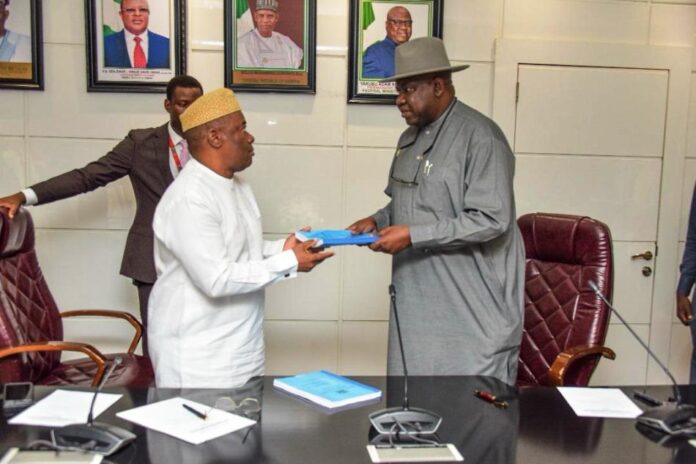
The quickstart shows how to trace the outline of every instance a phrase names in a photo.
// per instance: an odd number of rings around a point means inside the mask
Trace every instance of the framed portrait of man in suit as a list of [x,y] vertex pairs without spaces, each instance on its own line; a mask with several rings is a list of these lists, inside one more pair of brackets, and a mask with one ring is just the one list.
[[43,90],[43,70],[41,0],[0,0],[0,88],[11,88],[27,90]]
[[176,75],[185,73],[185,0],[85,0],[88,19],[87,34],[88,91],[121,92],[165,92],[167,82]]
[[396,96],[395,83],[381,81],[395,75],[394,55],[396,47],[414,38],[421,37],[442,37],[443,9],[443,0],[351,0],[351,28],[349,52],[349,64],[348,103],[366,103],[393,104]]
[[315,93],[316,0],[225,0],[225,85],[236,90]]

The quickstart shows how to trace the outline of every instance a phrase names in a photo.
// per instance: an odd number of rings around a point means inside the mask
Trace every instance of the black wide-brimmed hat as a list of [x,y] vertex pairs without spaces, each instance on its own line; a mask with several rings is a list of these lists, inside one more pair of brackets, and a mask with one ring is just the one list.
[[457,72],[466,69],[470,65],[462,65],[452,66],[448,58],[443,41],[435,37],[421,37],[406,42],[396,47],[395,58],[395,75],[381,80],[385,82],[393,81],[404,78],[445,71]]

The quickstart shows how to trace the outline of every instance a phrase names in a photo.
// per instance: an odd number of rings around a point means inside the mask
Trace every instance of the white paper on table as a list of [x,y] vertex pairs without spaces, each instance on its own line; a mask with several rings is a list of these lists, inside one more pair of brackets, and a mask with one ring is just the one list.
[[[53,392],[12,418],[8,422],[14,425],[18,424],[56,427],[77,423],[86,423],[88,416],[90,405],[94,396],[94,392],[59,390]],[[122,394],[98,393],[93,412],[95,418],[121,398]]]
[[588,417],[629,418],[635,418],[644,412],[626,396],[624,392],[617,388],[595,388],[573,387],[557,387],[559,391],[574,411],[577,416]]
[[[148,428],[180,439],[196,445],[250,426],[254,425],[256,421],[189,400],[177,397],[117,413],[118,417]],[[183,403],[198,411],[207,415],[206,419],[202,419],[184,408]]]

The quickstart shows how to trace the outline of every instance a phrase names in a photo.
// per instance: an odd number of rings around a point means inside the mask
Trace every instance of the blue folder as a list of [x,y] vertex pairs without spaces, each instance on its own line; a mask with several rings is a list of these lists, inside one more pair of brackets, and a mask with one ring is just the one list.
[[355,234],[348,230],[342,229],[319,229],[321,230],[303,231],[297,231],[295,234],[298,240],[303,241],[314,239],[318,241],[317,246],[322,246],[326,247],[344,245],[367,245],[373,243],[379,238],[375,233]]

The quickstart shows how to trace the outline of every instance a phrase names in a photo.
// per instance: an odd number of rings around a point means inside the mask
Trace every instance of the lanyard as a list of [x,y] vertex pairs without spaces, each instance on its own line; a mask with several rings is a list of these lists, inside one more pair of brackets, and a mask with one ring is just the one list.
[[180,159],[176,151],[175,146],[171,137],[172,136],[168,136],[168,145],[178,172],[179,172],[183,169],[182,164]]

